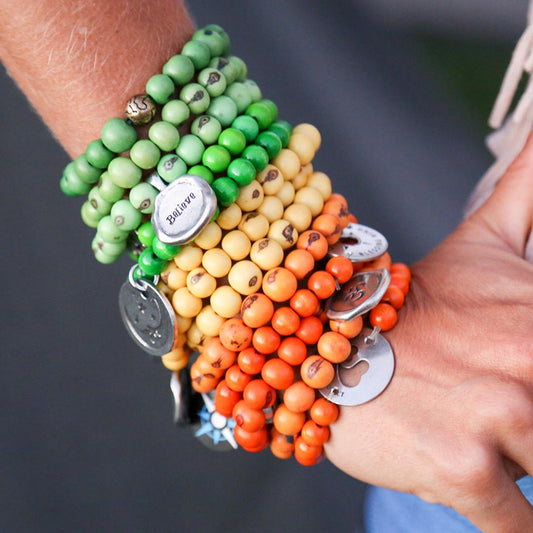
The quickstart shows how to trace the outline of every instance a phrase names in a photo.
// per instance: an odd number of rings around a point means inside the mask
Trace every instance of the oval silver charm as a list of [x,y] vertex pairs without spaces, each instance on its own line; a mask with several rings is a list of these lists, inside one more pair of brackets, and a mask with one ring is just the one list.
[[213,217],[217,204],[216,196],[207,182],[198,176],[184,175],[174,181],[157,195],[152,218],[152,224],[156,235],[161,242],[168,244],[184,244],[191,241],[200,233]]
[[387,251],[388,247],[388,243],[385,237],[381,233],[374,229],[363,225],[350,222],[342,231],[339,241],[329,248],[328,254],[331,256],[344,256],[353,262],[363,262],[375,259]]
[[170,303],[154,285],[144,280],[136,280],[133,285],[129,280],[123,284],[119,293],[119,307],[121,316],[128,332],[133,339],[140,347],[151,355],[161,356],[169,352],[174,348],[177,335],[175,313]]
[[[320,389],[320,393],[331,402],[345,406],[353,406],[363,404],[373,399],[383,392],[389,383],[394,372],[395,363],[393,351],[387,340],[380,334],[372,334],[372,329],[364,328],[362,334],[352,341],[352,353],[348,359],[342,363],[335,365],[335,376],[333,380],[327,387]],[[362,362],[367,368],[366,372],[361,375],[357,383],[351,385],[349,381],[354,381],[354,368]]]
[[349,320],[365,313],[369,311],[378,304],[386,291],[390,283],[390,273],[385,269],[378,269],[380,270],[366,271],[357,273],[337,291],[333,295],[326,303],[326,314],[328,318],[339,320]]

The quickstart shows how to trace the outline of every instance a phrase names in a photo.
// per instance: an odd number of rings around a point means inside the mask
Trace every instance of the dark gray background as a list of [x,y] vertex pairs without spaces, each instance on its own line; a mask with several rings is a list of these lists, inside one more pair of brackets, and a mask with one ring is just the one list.
[[[360,531],[363,486],[325,462],[311,469],[275,459],[271,454],[215,453],[203,448],[188,431],[173,427],[169,372],[134,346],[121,325],[116,298],[130,261],[104,267],[94,260],[90,248],[92,233],[79,219],[80,201],[61,196],[57,181],[68,159],[4,72],[0,78],[0,167],[3,177],[1,200],[3,244],[0,335],[0,532],[141,532]],[[376,227],[389,237],[393,259],[411,262],[421,257],[453,229],[459,220],[466,196],[491,160],[483,146],[483,128],[476,127],[464,103],[426,61],[417,36],[422,28],[429,33],[453,32],[454,20],[444,25],[388,13],[385,2],[315,1],[199,1],[189,3],[199,25],[215,21],[228,29],[235,53],[247,61],[250,77],[259,83],[265,96],[277,101],[281,117],[293,122],[313,122],[323,133],[323,144],[314,167],[330,174],[336,190],[345,194],[360,221]],[[501,19],[471,16],[476,35],[495,38],[509,47],[520,31],[526,2],[512,2],[516,16],[502,29]],[[461,39],[469,33],[461,26]]]

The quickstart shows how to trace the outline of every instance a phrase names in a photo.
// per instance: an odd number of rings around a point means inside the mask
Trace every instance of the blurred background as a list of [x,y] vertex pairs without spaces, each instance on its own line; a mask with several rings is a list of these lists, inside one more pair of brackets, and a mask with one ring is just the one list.
[[[168,371],[135,347],[123,328],[117,306],[117,293],[129,268],[129,260],[107,267],[94,261],[90,247],[92,233],[79,219],[80,202],[62,196],[57,183],[68,159],[4,71],[0,75],[0,158],[4,184],[0,197],[5,248],[2,261],[0,340],[0,531],[5,532],[259,532],[363,532],[361,513],[365,486],[336,470],[327,460],[312,469],[276,459],[268,451],[258,454],[212,452],[195,440],[189,430],[174,427]],[[411,263],[422,257],[457,225],[467,196],[492,159],[484,147],[486,120],[514,44],[526,24],[527,0],[336,0],[332,2],[301,0],[272,0],[268,2],[197,0],[188,3],[198,25],[215,22],[229,31],[235,53],[247,62],[250,76],[279,107],[281,117],[293,123],[312,122],[322,131],[323,143],[313,166],[329,174],[337,191],[345,194],[359,220],[382,231],[389,239],[393,259]]]

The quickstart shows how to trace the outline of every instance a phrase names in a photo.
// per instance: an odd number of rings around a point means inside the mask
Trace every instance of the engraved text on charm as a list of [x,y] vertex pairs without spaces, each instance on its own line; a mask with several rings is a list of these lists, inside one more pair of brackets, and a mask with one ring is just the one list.
[[337,243],[330,247],[328,252],[330,256],[345,256],[353,262],[362,262],[372,260],[380,256],[388,250],[388,243],[385,237],[381,233],[374,229],[363,225],[350,222],[342,231],[341,236]]

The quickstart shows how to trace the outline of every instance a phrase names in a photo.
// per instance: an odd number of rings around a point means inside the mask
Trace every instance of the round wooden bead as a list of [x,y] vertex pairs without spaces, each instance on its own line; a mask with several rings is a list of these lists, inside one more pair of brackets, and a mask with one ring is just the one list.
[[331,195],[332,193],[332,187],[330,178],[326,174],[322,172],[314,172],[309,175],[307,182],[307,186],[314,188],[320,192],[325,202]]
[[307,205],[299,203],[295,203],[287,207],[283,215],[283,218],[291,223],[299,233],[300,233],[306,230],[311,226],[312,218],[312,214],[310,209]]
[[242,301],[241,295],[230,286],[225,285],[218,288],[214,291],[210,298],[210,304],[214,311],[220,316],[226,318],[231,318],[235,316],[240,312]]
[[293,130],[293,134],[301,134],[310,139],[316,152],[319,149],[321,144],[321,135],[318,129],[314,126],[307,123],[303,123],[296,126]]
[[282,218],[283,216],[284,208],[283,204],[280,199],[276,196],[265,196],[263,202],[260,207],[256,210],[267,218],[268,222],[271,223]]
[[269,230],[269,221],[265,216],[257,212],[250,212],[243,217],[238,227],[238,229],[245,233],[251,241],[255,241],[266,236]]
[[211,305],[205,305],[202,309],[198,314],[196,318],[196,325],[201,332],[205,335],[211,337],[218,336],[220,329],[225,322],[225,318],[217,314]]
[[307,205],[311,211],[313,218],[317,216],[321,213],[324,203],[321,193],[317,189],[310,187],[306,186],[297,191],[294,198],[294,203],[299,203]]
[[239,230],[234,230],[225,235],[225,236],[222,240],[221,246],[231,259],[238,261],[245,258],[249,254],[251,246],[250,240],[244,232]]
[[262,282],[262,273],[258,266],[251,261],[247,260],[237,262],[228,273],[228,281],[232,288],[241,294],[248,295],[258,291],[260,289]]
[[286,181],[278,192],[275,196],[280,199],[284,208],[292,204],[294,200],[295,196],[295,189],[293,183],[289,181]]
[[296,153],[291,150],[287,149],[282,149],[278,156],[271,163],[280,170],[286,180],[291,180],[299,173],[301,168],[301,164],[299,159]]
[[281,264],[284,258],[284,252],[282,247],[275,239],[265,238],[253,243],[250,253],[250,257],[253,262],[263,270],[269,270]]
[[215,222],[211,222],[205,227],[195,240],[195,244],[201,248],[207,250],[215,247],[220,241],[222,237],[222,231],[219,225]]
[[268,237],[278,242],[284,250],[288,249],[295,244],[298,238],[298,232],[291,223],[285,220],[279,220],[271,223],[270,229],[268,233]]
[[237,227],[242,217],[242,211],[240,207],[235,203],[225,209],[221,211],[216,221],[220,228],[224,230],[229,230],[233,229]]
[[268,164],[265,169],[257,174],[256,179],[262,186],[265,195],[273,195],[277,194],[283,185],[285,181],[283,175],[279,169],[273,165]]
[[315,148],[312,140],[308,137],[302,134],[293,133],[289,141],[288,148],[296,153],[302,165],[308,164],[313,158],[315,154]]
[[239,195],[236,201],[237,205],[244,211],[253,211],[257,209],[262,203],[264,198],[264,194],[262,186],[254,179],[249,185],[240,188]]
[[203,253],[202,249],[194,244],[190,244],[185,246],[184,246],[180,253],[174,258],[174,261],[178,267],[185,271],[189,272],[200,265],[202,261]]
[[183,287],[175,291],[172,300],[172,304],[176,312],[183,317],[195,317],[201,310],[203,306],[202,300],[191,293],[187,287]]
[[202,265],[209,274],[216,278],[221,278],[227,275],[232,265],[232,261],[229,255],[223,250],[219,248],[211,248],[213,249],[206,250],[202,259]]
[[187,277],[188,273],[182,269],[178,268],[175,262],[171,261],[167,266],[160,276],[162,281],[168,285],[168,287],[174,291],[182,287],[185,287],[187,283]]
[[155,103],[151,97],[145,94],[138,94],[129,99],[126,105],[125,116],[134,126],[139,126],[145,125],[151,122],[155,116],[157,108]]

